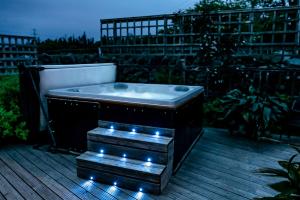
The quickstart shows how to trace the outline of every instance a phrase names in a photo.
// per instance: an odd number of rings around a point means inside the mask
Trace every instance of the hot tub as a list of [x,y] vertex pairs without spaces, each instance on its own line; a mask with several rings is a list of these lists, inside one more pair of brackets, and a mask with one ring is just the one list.
[[51,90],[48,93],[49,96],[59,96],[72,98],[93,100],[97,100],[116,103],[121,102],[127,104],[137,104],[151,106],[156,106],[173,108],[177,107],[181,104],[203,92],[203,87],[197,86],[186,86],[172,85],[150,84],[128,83],[106,83],[108,84],[88,85],[90,86],[75,87],[59,89]]
[[174,129],[174,168],[177,168],[191,147],[200,136],[202,131],[202,115],[203,93],[203,87],[199,86],[168,85],[158,84],[120,83],[106,83],[101,84],[77,87],[72,87],[50,90],[47,95],[49,112],[50,119],[53,121],[53,125],[56,132],[57,142],[58,146],[65,148],[70,148],[77,151],[86,151],[86,132],[98,126],[98,120],[130,124]]

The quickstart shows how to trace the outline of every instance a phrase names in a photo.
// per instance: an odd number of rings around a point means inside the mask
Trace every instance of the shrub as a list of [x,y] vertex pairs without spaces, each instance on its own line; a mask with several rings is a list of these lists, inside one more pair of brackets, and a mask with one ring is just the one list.
[[269,185],[271,188],[281,193],[273,197],[269,197],[255,198],[255,200],[295,200],[300,198],[300,162],[295,159],[300,153],[300,148],[296,146],[291,146],[298,152],[289,158],[291,159],[278,161],[279,166],[280,165],[281,169],[275,168],[262,168],[256,171],[258,173],[273,177],[277,177],[284,178],[282,181],[275,183]]
[[282,120],[285,118],[289,110],[288,105],[286,102],[286,98],[282,99],[281,100],[281,96],[270,96],[265,92],[260,90],[256,90],[253,86],[250,86],[248,93],[242,93],[239,89],[232,90],[223,97],[223,106],[226,111],[226,115],[224,116],[224,120],[228,125],[231,133],[240,133],[254,137],[258,138],[262,136],[266,136],[266,132],[267,133]]
[[9,138],[24,140],[27,140],[28,136],[28,131],[25,123],[22,119],[19,105],[20,101],[19,92],[19,82],[17,76],[4,76],[0,78],[0,139]]
[[212,99],[204,103],[204,107],[203,105],[204,111],[204,120],[203,124],[206,126],[219,127],[225,128],[224,124],[220,122],[222,121],[221,120],[224,115],[225,111],[222,105],[222,100],[218,98],[214,98],[216,99]]

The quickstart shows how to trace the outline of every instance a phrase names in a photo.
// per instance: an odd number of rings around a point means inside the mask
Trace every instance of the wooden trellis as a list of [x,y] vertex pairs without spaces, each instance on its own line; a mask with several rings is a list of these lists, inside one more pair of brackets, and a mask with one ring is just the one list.
[[219,39],[225,35],[232,35],[244,43],[239,48],[240,54],[270,54],[276,52],[278,53],[283,51],[289,54],[299,54],[300,44],[300,19],[299,21],[300,10],[300,6],[289,6],[291,7],[238,10],[222,11],[216,11],[208,13],[176,14],[135,17],[104,19],[100,20],[101,38],[101,52],[105,55],[138,55],[142,54],[149,55],[170,55],[175,56],[196,55],[200,47],[201,34],[195,25],[197,20],[205,15],[209,18],[215,29],[210,32],[211,35]]
[[0,75],[13,74],[17,72],[17,64],[21,62],[29,62],[32,64],[36,64],[37,60],[37,48],[36,41],[35,37],[26,36],[4,35],[0,35]]

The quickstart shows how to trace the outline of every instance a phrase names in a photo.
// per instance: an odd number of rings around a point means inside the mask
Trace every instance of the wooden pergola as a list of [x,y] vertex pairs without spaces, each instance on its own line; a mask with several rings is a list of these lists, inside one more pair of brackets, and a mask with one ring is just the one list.
[[104,19],[100,20],[101,44],[101,50],[104,55],[136,55],[140,54],[151,55],[168,55],[175,56],[196,55],[200,48],[200,44],[199,40],[202,33],[195,29],[196,21],[205,15],[215,27],[214,30],[210,30],[210,35],[219,39],[225,35],[232,35],[245,43],[239,50],[245,54],[270,54],[276,51],[285,51],[291,54],[298,54],[300,47],[300,19],[299,21],[300,10],[300,6],[289,6],[289,7],[254,9],[217,11],[206,13],[183,13],[135,17]]
[[36,39],[35,37],[27,36],[6,35],[0,34],[0,74],[12,74],[16,73],[17,65],[18,63],[23,62],[29,62],[33,64],[37,64],[37,48]]

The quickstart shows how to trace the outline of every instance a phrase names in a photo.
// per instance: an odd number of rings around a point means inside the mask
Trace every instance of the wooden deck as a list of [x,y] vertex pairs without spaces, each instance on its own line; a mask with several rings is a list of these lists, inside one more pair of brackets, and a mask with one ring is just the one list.
[[252,199],[253,197],[273,195],[277,193],[267,186],[268,183],[276,182],[278,179],[255,174],[253,171],[261,167],[279,167],[276,161],[280,159],[288,159],[295,151],[286,145],[262,143],[251,141],[241,138],[230,136],[226,131],[218,129],[206,129],[205,133],[200,139],[176,175],[172,177],[170,182],[164,192],[159,196],[150,195],[118,188],[81,179],[76,176],[75,156],[60,154],[54,154],[39,150],[34,150],[30,146],[20,145],[0,148],[0,200],[7,199],[47,199],[51,200],[60,199],[102,199],[106,200],[121,199],[178,199],[182,200],[189,199],[211,199],[215,200],[228,199],[232,200],[243,199]]

